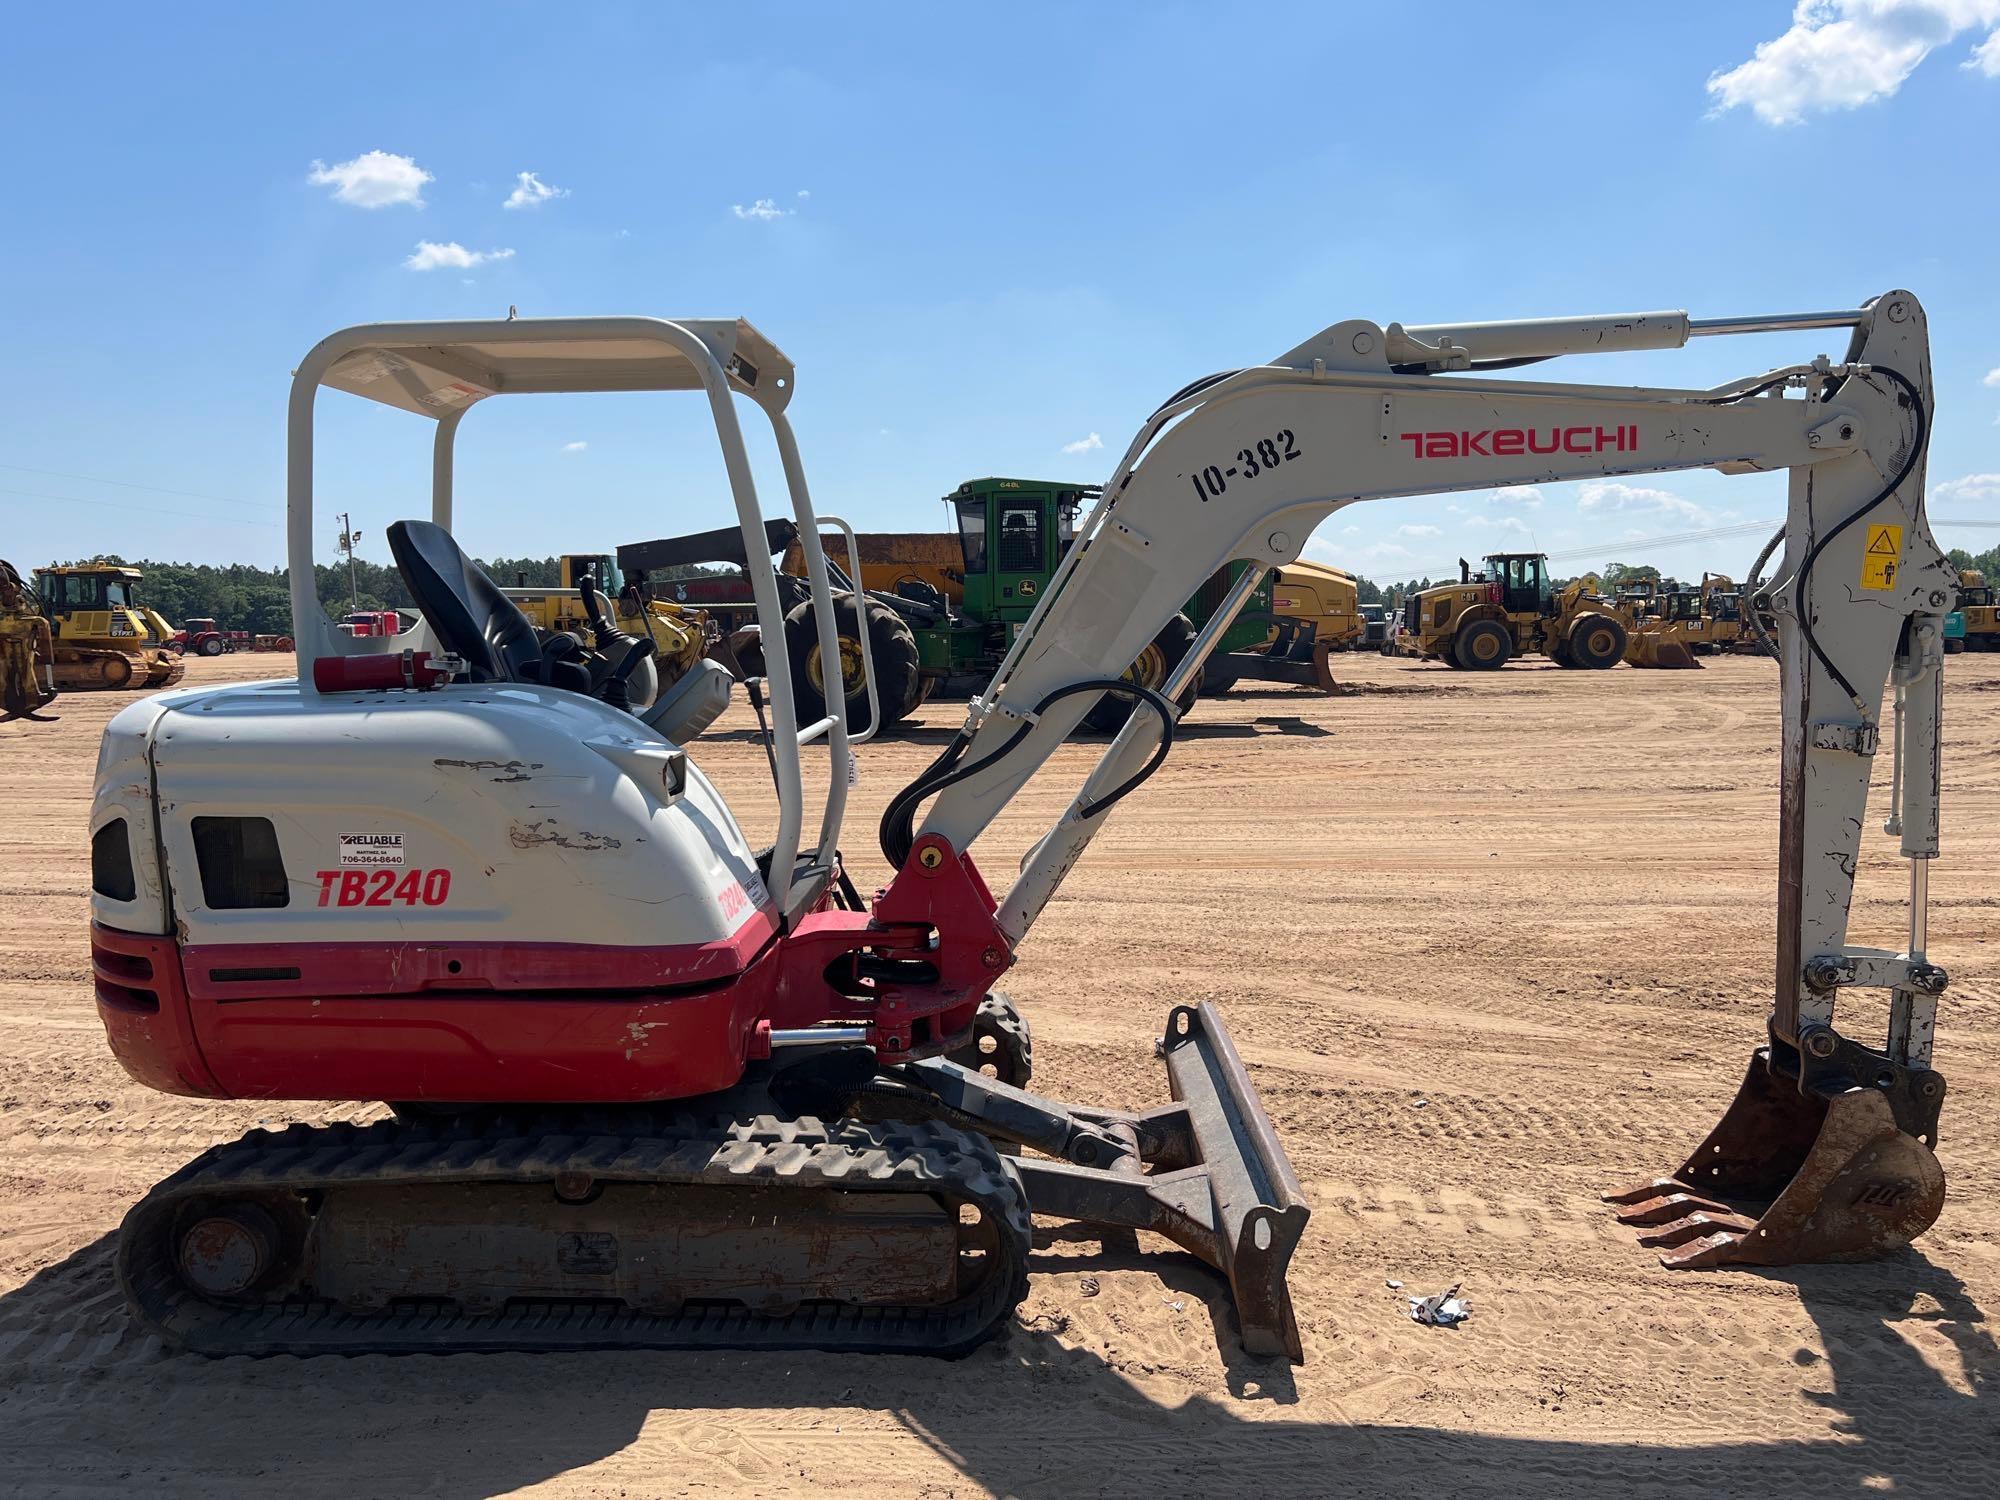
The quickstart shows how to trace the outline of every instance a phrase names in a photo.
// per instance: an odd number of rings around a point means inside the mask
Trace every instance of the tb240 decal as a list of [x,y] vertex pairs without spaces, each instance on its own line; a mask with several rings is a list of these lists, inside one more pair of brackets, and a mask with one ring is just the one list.
[[342,869],[317,871],[319,907],[388,907],[441,906],[447,902],[452,882],[449,868],[400,870],[390,869]]

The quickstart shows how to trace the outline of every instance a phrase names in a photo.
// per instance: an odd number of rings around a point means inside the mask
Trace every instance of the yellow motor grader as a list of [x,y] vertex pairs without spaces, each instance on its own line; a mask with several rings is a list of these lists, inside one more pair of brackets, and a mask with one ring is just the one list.
[[166,646],[164,619],[138,601],[139,569],[100,562],[51,566],[35,571],[35,594],[53,637],[55,687],[59,690],[111,690],[167,687],[179,682],[186,671],[182,658]]
[[1497,670],[1515,656],[1540,653],[1564,667],[1603,670],[1614,666],[1627,655],[1628,627],[1613,604],[1595,592],[1593,578],[1581,578],[1557,591],[1549,575],[1545,553],[1504,553],[1487,555],[1477,573],[1461,558],[1461,579],[1407,597],[1397,652],[1469,670]]

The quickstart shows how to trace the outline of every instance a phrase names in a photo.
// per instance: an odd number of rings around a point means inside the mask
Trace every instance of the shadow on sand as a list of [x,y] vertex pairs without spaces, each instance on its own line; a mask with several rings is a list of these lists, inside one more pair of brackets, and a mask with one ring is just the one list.
[[[105,1236],[1,1299],[0,1488],[13,1495],[165,1488],[204,1493],[483,1496],[525,1487],[622,1454],[601,1481],[620,1494],[679,1494],[714,1486],[767,1493],[838,1485],[878,1493],[1073,1495],[1567,1495],[1991,1495],[2000,1439],[1987,1391],[2000,1361],[1983,1315],[1955,1278],[1913,1252],[1885,1265],[1808,1268],[1788,1275],[1818,1326],[1832,1364],[1836,1437],[1705,1442],[1697,1431],[1652,1444],[1487,1437],[1452,1429],[1363,1420],[1305,1421],[1285,1415],[1300,1399],[1291,1369],[1238,1354],[1225,1292],[1214,1276],[1187,1257],[1150,1255],[1143,1263],[1213,1319],[1232,1397],[1160,1406],[1093,1354],[1065,1347],[1045,1319],[1017,1327],[956,1365],[909,1357],[641,1354],[226,1360],[170,1355],[126,1330]],[[1943,1330],[1964,1361],[1960,1382],[1933,1370],[1892,1325],[1928,1317]],[[1139,1264],[1136,1251],[1115,1244],[1087,1255],[1037,1256],[1043,1270],[1120,1269]],[[764,1419],[760,1407],[809,1409]]]

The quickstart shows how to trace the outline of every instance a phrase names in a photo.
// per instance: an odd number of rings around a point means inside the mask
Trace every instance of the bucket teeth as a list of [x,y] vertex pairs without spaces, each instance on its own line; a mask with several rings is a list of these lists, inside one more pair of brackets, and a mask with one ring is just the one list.
[[1755,1228],[1755,1220],[1741,1214],[1700,1210],[1667,1223],[1661,1224],[1637,1238],[1645,1248],[1678,1249],[1699,1238],[1743,1237]]
[[1663,1251],[1660,1257],[1661,1264],[1671,1269],[1706,1269],[1742,1261],[1741,1247],[1744,1236],[1736,1231],[1718,1231],[1698,1237],[1675,1249]]
[[1658,1195],[1619,1207],[1614,1214],[1621,1223],[1638,1226],[1657,1226],[1672,1223],[1693,1214],[1703,1213],[1731,1218],[1739,1217],[1728,1206],[1689,1192],[1683,1184],[1669,1184]]

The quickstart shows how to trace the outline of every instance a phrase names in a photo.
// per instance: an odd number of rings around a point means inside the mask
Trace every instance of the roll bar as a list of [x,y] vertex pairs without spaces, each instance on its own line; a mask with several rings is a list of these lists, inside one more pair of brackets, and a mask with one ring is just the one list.
[[[745,320],[667,320],[637,316],[362,324],[336,332],[311,349],[294,374],[288,412],[288,555],[300,693],[315,694],[312,666],[319,657],[364,654],[412,642],[351,638],[336,630],[319,603],[314,583],[314,415],[321,386],[344,391],[434,420],[431,520],[447,529],[452,525],[454,451],[459,424],[475,404],[498,394],[696,390],[708,397],[747,557],[759,556],[766,529],[732,395],[745,396],[763,409],[772,426],[803,551],[823,658],[838,660],[837,633],[825,557],[797,445],[784,411],[793,393],[794,367],[781,351]],[[780,820],[771,859],[771,882],[788,925],[826,882],[844,808],[851,740],[842,713],[800,735],[788,656],[780,650],[767,661]],[[834,769],[818,847],[802,867],[798,858],[804,799],[800,763],[802,743],[824,736]],[[784,621],[771,557],[746,567],[761,627],[781,639]]]

